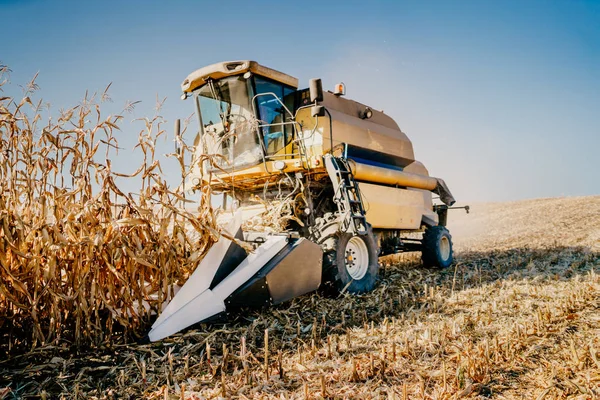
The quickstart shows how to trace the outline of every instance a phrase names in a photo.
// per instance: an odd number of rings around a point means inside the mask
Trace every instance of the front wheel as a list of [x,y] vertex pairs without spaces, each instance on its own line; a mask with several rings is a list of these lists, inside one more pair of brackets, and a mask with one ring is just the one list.
[[356,235],[349,233],[339,233],[336,239],[335,252],[333,256],[335,263],[335,268],[331,268],[336,272],[335,286],[339,292],[345,290],[351,293],[363,293],[371,291],[377,282],[379,266],[378,261],[378,248],[373,234],[370,229],[366,235]]
[[453,260],[452,238],[448,230],[443,226],[433,226],[428,228],[427,228],[424,234],[422,244],[422,259],[423,265],[427,267],[446,268],[452,264]]

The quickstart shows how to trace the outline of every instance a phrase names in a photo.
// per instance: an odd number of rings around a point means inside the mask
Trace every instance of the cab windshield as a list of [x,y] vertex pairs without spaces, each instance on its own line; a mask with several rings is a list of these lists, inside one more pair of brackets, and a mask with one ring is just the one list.
[[[206,154],[218,154],[224,156],[216,161],[219,168],[228,169],[236,169],[256,164],[262,161],[262,151],[258,133],[258,122],[253,114],[249,92],[249,82],[241,76],[233,76],[216,81],[210,80],[198,90],[197,95],[201,116],[202,126],[204,133],[202,137]],[[213,166],[208,169],[215,169]]]
[[202,132],[203,153],[211,155],[217,154],[223,157],[213,160],[217,164],[207,165],[209,170],[225,169],[236,170],[255,165],[263,161],[263,157],[273,159],[289,156],[294,150],[292,145],[293,133],[293,118],[289,110],[293,110],[295,90],[280,83],[258,76],[248,79],[238,75],[216,80],[210,80],[195,92],[199,107],[203,133]]

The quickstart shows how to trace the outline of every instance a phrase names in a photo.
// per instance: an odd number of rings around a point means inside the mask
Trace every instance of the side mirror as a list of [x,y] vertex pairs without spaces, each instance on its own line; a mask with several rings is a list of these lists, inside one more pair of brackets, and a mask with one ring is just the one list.
[[180,131],[181,127],[180,129],[181,124],[180,123],[180,119],[176,119],[175,122],[174,128],[175,142],[175,152],[178,154],[180,154],[180,150],[179,143],[181,134]]
[[311,79],[309,82],[310,99],[311,103],[323,101],[323,92],[321,79]]

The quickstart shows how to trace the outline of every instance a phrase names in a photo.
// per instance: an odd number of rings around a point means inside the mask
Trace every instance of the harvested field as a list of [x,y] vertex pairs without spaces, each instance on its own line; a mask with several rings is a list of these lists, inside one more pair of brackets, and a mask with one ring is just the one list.
[[244,399],[323,398],[446,399],[469,398],[526,399],[594,399],[600,397],[600,277],[600,196],[589,197],[545,199],[473,205],[471,215],[457,210],[450,215],[450,229],[454,237],[457,264],[444,272],[424,269],[410,256],[387,258],[380,285],[369,295],[333,298],[318,294],[308,295],[272,309],[233,315],[224,323],[198,326],[156,344],[100,344],[86,350],[48,345],[0,362],[0,398],[121,398],[182,399],[235,398]]

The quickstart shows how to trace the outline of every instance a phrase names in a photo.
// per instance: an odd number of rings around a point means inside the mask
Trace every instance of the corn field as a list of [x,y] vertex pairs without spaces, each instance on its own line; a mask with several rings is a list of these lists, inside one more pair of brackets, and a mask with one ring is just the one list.
[[[143,162],[133,174],[127,175],[112,170],[110,159],[117,157],[119,125],[135,103],[128,104],[121,115],[103,116],[99,105],[108,98],[107,90],[99,95],[86,96],[79,105],[60,112],[58,118],[44,121],[42,117],[43,101],[33,101],[37,87],[34,78],[26,87],[21,100],[1,95],[8,83],[8,67],[2,67],[0,73],[0,261],[0,332],[3,352],[35,348],[41,345],[68,343],[78,345],[103,343],[143,334],[150,317],[172,294],[173,285],[184,281],[218,234],[214,229],[215,219],[207,200],[210,195],[206,188],[199,196],[197,216],[185,211],[182,193],[169,188],[162,176],[156,141],[164,134],[162,117],[141,120],[143,125],[135,151],[143,153]],[[137,194],[123,192],[116,182],[125,182],[129,186],[140,187]],[[171,155],[178,159],[183,177],[189,172],[183,163],[183,152]]]

